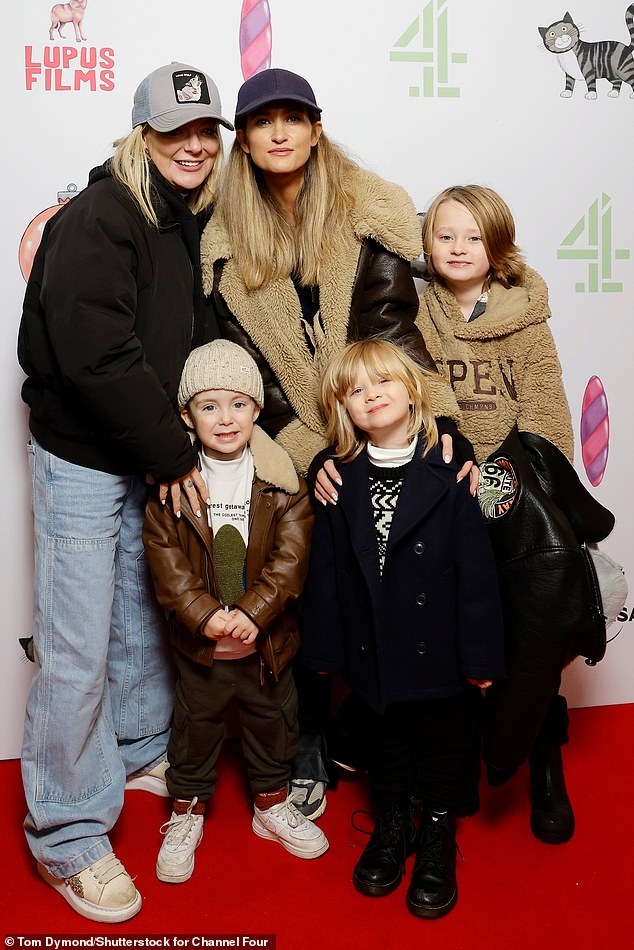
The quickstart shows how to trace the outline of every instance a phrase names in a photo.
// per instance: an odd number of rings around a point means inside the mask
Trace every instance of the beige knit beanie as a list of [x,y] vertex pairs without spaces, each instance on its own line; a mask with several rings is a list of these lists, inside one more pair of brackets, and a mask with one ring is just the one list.
[[241,346],[227,340],[216,340],[191,351],[183,369],[178,394],[179,409],[184,409],[192,398],[201,391],[212,389],[222,389],[250,395],[261,408],[264,402],[264,394],[262,377],[254,360]]

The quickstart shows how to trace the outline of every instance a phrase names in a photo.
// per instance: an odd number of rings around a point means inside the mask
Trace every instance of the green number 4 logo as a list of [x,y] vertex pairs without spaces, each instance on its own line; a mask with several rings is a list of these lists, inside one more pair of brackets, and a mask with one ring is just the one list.
[[389,55],[391,62],[422,63],[422,83],[409,86],[410,97],[440,97],[455,98],[460,96],[460,87],[449,85],[449,64],[463,64],[467,62],[467,53],[449,53],[448,30],[448,0],[429,0],[420,15],[416,17],[395,43]]
[[557,260],[587,261],[587,283],[579,282],[574,285],[577,293],[619,293],[623,291],[623,284],[612,279],[612,261],[630,260],[630,253],[628,249],[612,249],[612,219],[611,198],[603,192],[601,196],[595,200],[563,240],[557,251]]

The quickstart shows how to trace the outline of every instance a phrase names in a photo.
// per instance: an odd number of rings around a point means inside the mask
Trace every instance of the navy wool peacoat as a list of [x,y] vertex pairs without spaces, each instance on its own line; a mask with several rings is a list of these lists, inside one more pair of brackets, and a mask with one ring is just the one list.
[[469,493],[468,478],[456,483],[456,465],[443,463],[439,446],[422,458],[421,439],[404,479],[392,523],[382,577],[370,496],[367,455],[365,450],[351,462],[338,465],[343,480],[337,505],[317,506],[308,580],[305,588],[302,629],[304,664],[317,671],[341,673],[357,696],[380,714],[392,703],[427,700],[456,695],[464,688],[466,678],[498,680],[504,676],[502,617],[495,564],[485,522],[477,501]]

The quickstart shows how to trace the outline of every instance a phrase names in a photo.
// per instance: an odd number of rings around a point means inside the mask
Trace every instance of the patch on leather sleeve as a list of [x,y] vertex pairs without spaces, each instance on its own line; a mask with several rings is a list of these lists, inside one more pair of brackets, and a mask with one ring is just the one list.
[[512,464],[506,457],[501,456],[493,461],[484,462],[480,469],[480,476],[478,490],[478,499],[485,518],[490,521],[499,519],[505,516],[511,508],[517,496],[518,490],[518,479]]

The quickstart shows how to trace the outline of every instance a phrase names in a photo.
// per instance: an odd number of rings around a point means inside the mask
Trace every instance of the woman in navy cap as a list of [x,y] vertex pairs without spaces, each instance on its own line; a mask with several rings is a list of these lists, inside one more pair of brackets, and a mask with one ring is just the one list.
[[29,406],[36,561],[34,627],[35,674],[28,700],[22,763],[28,811],[24,829],[40,874],[82,916],[101,922],[123,922],[138,912],[142,901],[129,874],[114,855],[108,835],[121,812],[125,784],[166,795],[164,771],[173,692],[171,672],[164,653],[164,618],[156,603],[144,560],[141,533],[149,474],[161,487],[162,496],[182,483],[194,502],[197,455],[175,409],[180,374],[190,349],[217,336],[217,327],[201,289],[199,234],[210,216],[222,168],[218,124],[233,128],[222,115],[217,87],[201,69],[174,62],[150,73],[135,92],[131,132],[115,144],[114,157],[92,172],[87,187],[47,223],[27,287],[18,344],[19,358],[27,377],[21,394]]
[[[235,119],[237,137],[228,159],[221,197],[201,242],[204,290],[212,296],[221,334],[245,347],[256,360],[265,381],[265,398],[260,423],[288,451],[299,473],[305,474],[316,454],[326,447],[325,427],[317,399],[322,368],[347,342],[379,335],[403,345],[429,370],[432,403],[438,416],[446,417],[442,431],[455,433],[459,411],[449,387],[436,373],[415,323],[419,303],[409,263],[421,253],[421,230],[412,201],[402,188],[360,168],[329,140],[322,127],[321,110],[307,80],[285,69],[268,69],[255,74],[239,89]],[[308,819],[318,817],[325,808],[326,771],[320,752],[323,702],[310,701],[311,684],[298,682],[303,727],[294,780],[297,806]],[[320,692],[320,679],[312,684]]]

